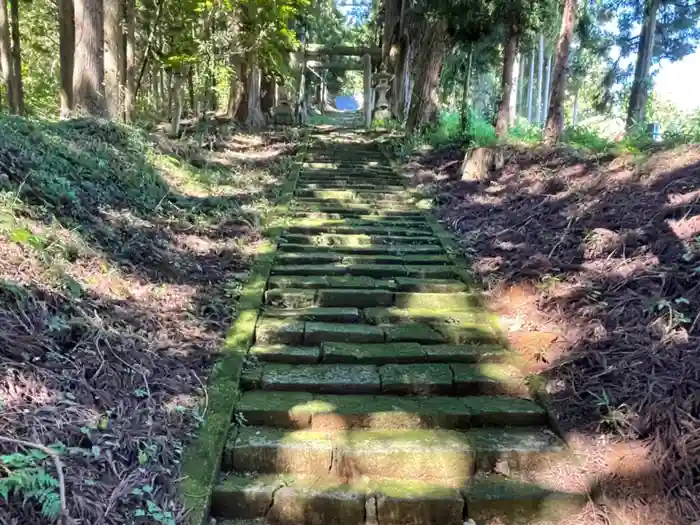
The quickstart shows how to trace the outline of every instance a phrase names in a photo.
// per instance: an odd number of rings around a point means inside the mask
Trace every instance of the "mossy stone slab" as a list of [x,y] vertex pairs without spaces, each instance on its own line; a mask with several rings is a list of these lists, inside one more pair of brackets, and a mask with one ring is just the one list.
[[260,387],[262,379],[262,366],[255,366],[249,365],[241,372],[240,379],[240,385],[242,389],[249,390],[255,389]]
[[497,463],[506,461],[511,469],[523,471],[538,469],[540,465],[549,463],[553,461],[568,461],[565,444],[550,430],[543,427],[525,428],[487,428],[470,430],[464,433],[472,444],[476,454],[477,466],[481,471],[488,472],[492,470]]
[[303,392],[282,392],[253,391],[244,392],[236,405],[236,412],[242,415],[248,425],[295,429],[300,428],[306,428],[310,426],[312,412],[307,408],[314,398],[311,394]]
[[448,256],[444,255],[427,255],[423,254],[421,255],[407,254],[402,256],[402,259],[406,265],[412,266],[413,265],[450,265],[452,262]]
[[278,253],[275,260],[277,265],[289,265],[312,264],[325,264],[339,262],[343,259],[343,254],[331,253],[319,253],[311,252],[309,253]]
[[459,398],[469,412],[472,425],[477,426],[497,426],[501,425],[520,426],[527,426],[546,425],[548,420],[546,410],[535,402],[525,399],[503,396],[472,396]]
[[314,321],[344,323],[358,323],[362,319],[359,308],[347,307],[312,307],[301,309],[288,309],[266,308],[263,313],[267,317],[294,319],[300,321]]
[[374,278],[366,276],[339,276],[337,277],[328,277],[329,287],[336,289],[350,288],[351,289],[373,289],[377,286],[377,282]]
[[[438,265],[422,264],[414,263],[416,264],[405,265],[406,275],[408,277],[440,279],[451,279],[456,277],[456,272],[450,265]],[[411,254],[403,254],[404,259]]]
[[320,362],[320,349],[315,347],[307,347],[283,345],[255,345],[249,351],[249,355],[263,362],[298,364],[314,364]]
[[271,525],[327,525],[331,524],[354,525],[365,525],[365,493],[355,491],[350,487],[342,485],[329,485],[317,480],[313,482],[301,483],[297,482],[281,488],[274,494],[274,501],[266,517]]
[[528,525],[534,522],[557,522],[578,513],[589,500],[586,494],[569,493],[552,491],[538,485],[493,477],[480,480],[472,484],[464,493],[468,508],[468,517],[478,523],[489,523],[496,520],[514,525]]
[[379,306],[388,306],[392,304],[393,300],[393,294],[390,290],[370,289],[326,289],[317,291],[317,301],[320,306],[331,307],[356,307],[361,308]]
[[343,264],[338,263],[336,264],[297,264],[281,265],[273,267],[271,271],[273,275],[277,275],[281,274],[288,275],[318,275],[322,276],[341,275],[348,273],[348,266]]
[[211,514],[218,518],[254,519],[264,516],[272,504],[274,492],[283,486],[283,480],[276,476],[270,475],[268,476],[246,477],[230,476],[218,483],[214,488],[212,495]]
[[434,362],[450,362],[473,363],[500,362],[508,359],[512,356],[512,352],[498,345],[480,344],[473,345],[427,345],[424,347],[428,360]]
[[416,343],[359,344],[351,343],[325,342],[321,346],[323,353],[323,363],[371,364],[408,363],[425,362],[425,354],[420,345]]
[[420,411],[420,405],[417,398],[388,396],[346,395],[316,395],[312,404],[315,410],[312,416],[311,427],[315,430],[335,431],[361,428],[382,430],[389,429],[413,429],[428,428],[429,420]]
[[335,442],[336,450],[334,456],[334,472],[343,479],[378,481],[392,479],[418,480],[457,488],[465,485],[470,478],[473,470],[473,454],[471,445],[465,438],[457,433],[441,430],[390,430],[386,431],[349,431],[338,436]]
[[443,336],[429,326],[422,324],[404,324],[395,326],[384,326],[387,342],[412,342],[428,344],[438,344],[444,342]]
[[406,271],[404,265],[384,264],[350,264],[346,266],[348,275],[362,275],[377,278],[392,278],[406,275]]
[[410,524],[431,525],[462,525],[465,502],[459,490],[428,483],[406,480],[408,481],[388,482],[374,486],[372,490],[376,497],[376,506],[377,520],[379,524],[396,525]]
[[521,371],[513,366],[500,363],[485,363],[473,365],[457,363],[450,365],[454,373],[455,392],[464,395],[484,395],[488,396],[509,395],[526,397],[530,394]]
[[265,292],[265,300],[267,305],[282,308],[290,308],[297,309],[318,306],[317,295],[316,290],[285,288],[283,289],[273,289]]
[[307,322],[304,338],[304,342],[309,345],[316,345],[325,342],[343,342],[366,343],[379,343],[384,342],[385,338],[383,329],[375,326],[360,324],[321,323]]
[[268,289],[310,289],[327,288],[330,286],[328,277],[322,276],[272,276],[268,281]]
[[304,322],[298,321],[294,319],[283,319],[262,317],[258,319],[255,330],[255,340],[256,344],[278,344],[299,345],[303,342],[305,325]]
[[445,311],[469,309],[474,306],[474,300],[471,295],[464,293],[431,293],[409,292],[396,292],[394,307],[405,309],[433,309]]
[[240,430],[233,443],[227,443],[224,455],[223,468],[233,469],[237,472],[282,473],[290,473],[302,475],[326,475],[330,469],[333,452],[333,444],[328,434],[303,430],[291,431],[258,427],[245,427]]
[[453,389],[453,374],[448,364],[414,364],[412,365],[387,365],[380,367],[379,372],[382,379],[382,391],[386,393],[423,395],[438,394],[451,394]]
[[458,324],[448,324],[438,320],[430,323],[437,331],[441,333],[446,341],[455,344],[496,344],[500,343],[500,338],[492,325],[485,322],[479,321],[471,323],[461,322]]
[[380,392],[381,386],[379,375],[375,366],[363,365],[325,365],[305,366],[283,365],[265,365],[262,376],[262,388],[266,390],[302,391],[315,393],[360,394],[372,394]]
[[397,287],[398,291],[402,292],[445,293],[455,293],[466,292],[468,289],[467,285],[462,282],[457,280],[441,279],[427,279],[407,277],[396,278]]
[[395,255],[384,255],[380,254],[370,255],[363,255],[343,254],[342,262],[346,264],[382,264],[403,265],[403,258]]

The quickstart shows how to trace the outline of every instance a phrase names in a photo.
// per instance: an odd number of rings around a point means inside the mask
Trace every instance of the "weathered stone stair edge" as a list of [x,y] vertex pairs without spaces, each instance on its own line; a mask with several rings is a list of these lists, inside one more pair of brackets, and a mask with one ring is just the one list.
[[[439,238],[440,242],[457,273],[465,283],[469,283],[476,286],[480,286],[469,266],[469,261],[461,254],[462,250],[452,234],[440,223],[432,213],[432,208],[421,210],[423,216],[435,236]],[[528,384],[534,401],[544,408],[547,414],[549,426],[566,445],[570,447],[570,437],[563,429],[556,417],[551,400],[551,396],[546,390],[544,381],[538,376],[533,374],[528,379]],[[392,169],[398,176],[404,186],[408,187],[408,182],[400,174],[400,166],[392,157],[384,145],[379,144],[379,149]],[[494,327],[499,337],[508,348],[512,350],[508,344],[508,338],[499,325],[494,322]]]
[[201,525],[208,520],[212,496],[219,472],[222,456],[235,406],[244,358],[254,341],[255,327],[264,302],[264,294],[274,262],[283,227],[279,226],[280,218],[288,215],[310,139],[307,134],[301,137],[302,143],[295,157],[292,167],[279,192],[275,206],[265,219],[265,223],[272,226],[264,229],[266,239],[258,248],[258,255],[252,265],[237,308],[237,314],[229,329],[222,356],[214,365],[207,386],[207,417],[195,440],[188,446],[183,466],[184,477],[180,490],[185,507],[188,511],[187,523],[191,525]]

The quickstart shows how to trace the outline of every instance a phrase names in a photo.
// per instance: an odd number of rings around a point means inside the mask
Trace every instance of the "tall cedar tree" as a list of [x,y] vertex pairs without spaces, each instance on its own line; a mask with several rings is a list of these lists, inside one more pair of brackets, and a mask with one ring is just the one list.
[[73,78],[75,46],[75,30],[73,4],[73,0],[58,0],[59,24],[59,44],[60,66],[60,82],[61,86],[60,95],[60,112],[61,118],[68,118],[73,108]]
[[107,114],[112,120],[121,118],[120,107],[120,65],[122,61],[122,48],[123,44],[121,23],[122,19],[122,3],[118,0],[104,0],[104,72],[105,98]]
[[644,122],[646,105],[649,91],[649,70],[651,66],[653,55],[657,16],[661,0],[645,0],[644,13],[639,43],[634,79],[630,97],[626,124],[628,129]]
[[73,78],[73,92],[75,108],[84,113],[92,116],[101,117],[106,116],[106,109],[103,89],[104,85],[104,53],[103,0],[74,0],[75,36],[75,54]]
[[12,65],[14,69],[13,80],[14,83],[13,90],[17,111],[18,114],[22,115],[25,113],[24,102],[24,90],[21,66],[22,63],[21,56],[20,26],[19,25],[20,20],[19,7],[19,0],[10,0],[11,14],[12,61]]
[[9,112],[15,114],[19,111],[14,91],[14,69],[12,62],[9,21],[7,0],[0,0],[0,74],[2,74],[2,78],[5,85],[8,102]]
[[552,86],[545,132],[545,140],[548,144],[552,144],[560,140],[563,129],[563,103],[566,85],[569,54],[576,18],[577,0],[565,0],[561,29],[557,44]]

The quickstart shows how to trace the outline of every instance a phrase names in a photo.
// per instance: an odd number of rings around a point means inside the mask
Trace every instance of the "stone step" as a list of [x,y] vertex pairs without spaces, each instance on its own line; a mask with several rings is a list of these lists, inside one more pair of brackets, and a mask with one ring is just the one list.
[[348,234],[326,233],[312,235],[297,233],[286,233],[282,236],[283,242],[315,246],[333,246],[337,245],[346,246],[362,246],[388,244],[393,245],[432,244],[440,244],[440,239],[432,235],[419,235],[406,236],[394,234],[388,235]]
[[[279,252],[276,256],[275,262],[279,265],[290,264],[298,265],[301,264],[326,264],[333,263],[356,264],[405,264],[406,260],[403,256],[397,255],[383,255],[379,254],[365,255],[356,255],[328,252],[321,252],[309,251],[308,249],[302,253],[290,252]],[[445,256],[443,259],[449,261]]]
[[296,189],[304,191],[311,190],[325,190],[332,189],[336,190],[340,189],[344,190],[361,191],[365,190],[376,191],[385,191],[391,193],[406,191],[406,187],[394,185],[377,183],[352,181],[338,180],[313,180],[301,179],[297,185]]
[[306,213],[319,213],[351,218],[354,217],[362,217],[367,215],[377,217],[401,217],[418,216],[422,218],[422,213],[416,210],[414,206],[394,204],[393,203],[381,204],[363,204],[357,203],[340,205],[315,201],[308,202],[298,201],[293,208],[293,212],[297,213],[301,212]]
[[[355,246],[332,245],[334,246],[323,246],[317,245],[312,248],[316,251],[332,251],[341,253],[362,255],[377,254],[392,254],[399,255],[408,254],[415,255],[420,254],[437,255],[444,254],[444,248],[440,245],[434,245],[392,244],[393,245],[376,244],[371,245]],[[278,248],[282,252],[302,252],[309,249],[308,245],[292,243],[281,243]]]
[[333,264],[281,265],[272,268],[272,275],[350,275],[367,276],[380,278],[385,277],[419,277],[439,279],[452,279],[456,277],[456,272],[451,266],[439,265],[407,265],[385,264],[354,264],[332,263]]
[[469,287],[461,281],[445,279],[423,279],[400,277],[389,279],[376,279],[364,276],[296,276],[274,275],[268,280],[268,290],[291,288],[296,289],[318,289],[339,288],[362,289],[378,289],[405,292],[457,293],[467,291]]
[[[281,287],[273,287],[265,292],[265,304],[280,308],[341,307],[371,308],[376,307],[419,308],[433,308],[445,311],[466,309],[475,304],[471,295],[464,293],[453,293],[448,289],[445,293],[428,292],[393,291],[422,286],[430,287],[430,283],[418,284],[410,284],[419,280],[397,278],[396,288],[390,289],[391,284],[387,282],[387,289],[379,286],[369,287],[371,277],[331,277],[309,276],[299,280],[301,288],[283,288],[284,281],[273,275],[272,280],[277,280],[276,284]],[[339,287],[324,287],[324,283],[331,286],[331,281],[341,285],[343,279],[349,287],[361,281],[365,285],[359,288]],[[447,287],[446,283],[439,285]]]
[[332,431],[363,428],[378,430],[439,428],[450,429],[465,429],[500,425],[512,427],[545,425],[547,421],[546,411],[539,405],[527,399],[502,396],[472,396],[468,397],[365,395],[334,395],[297,392],[248,391],[243,393],[236,406],[236,412],[245,419],[248,425],[290,429],[308,429],[320,431]]
[[341,323],[358,323],[363,321],[361,312],[358,308],[348,307],[317,307],[296,309],[267,307],[263,311],[263,316],[275,318],[292,319],[299,321],[311,321]]
[[[368,218],[362,218],[358,219],[352,218],[338,219],[316,218],[301,218],[295,219],[289,227],[289,231],[293,231],[293,228],[317,228],[350,227],[354,228],[371,227],[393,229],[406,229],[413,230],[432,231],[430,226],[422,215],[417,218],[413,216],[406,218],[401,217],[379,218],[375,216],[371,216]],[[363,233],[359,229],[357,233]]]
[[[319,347],[303,347],[278,344],[272,345],[259,344],[252,347],[249,352],[260,361],[291,364],[311,363],[336,364],[373,364],[378,365],[391,364],[442,363],[501,363],[516,362],[512,352],[497,345],[458,345],[422,344],[414,342],[365,344],[354,343],[322,342]],[[310,310],[326,310],[339,312],[333,316],[329,315],[321,320],[321,316],[309,315],[309,319],[324,322],[336,322],[331,319],[351,318],[349,312],[357,309],[333,308],[319,308]],[[273,310],[266,309],[263,315],[274,316],[276,312],[288,312],[288,310]],[[295,315],[303,316],[303,310],[296,310]]]
[[[557,491],[535,484],[528,484],[495,476],[478,476],[470,484],[457,488],[409,480],[395,480],[371,483],[339,483],[325,476],[260,475],[253,477],[228,474],[215,488],[212,497],[212,513],[220,525],[412,525],[461,525],[469,519],[480,525],[490,523],[555,523],[574,515],[584,507],[589,499],[586,494]],[[234,517],[232,521],[221,520]]]
[[293,224],[303,224],[309,221],[324,221],[322,222],[334,221],[347,224],[364,222],[366,224],[384,224],[389,223],[409,225],[418,224],[422,226],[427,226],[424,216],[420,213],[416,212],[405,214],[389,212],[377,213],[353,213],[346,215],[334,212],[330,213],[315,211],[298,211],[292,210],[290,214]]
[[[437,363],[370,365],[325,364],[313,365],[296,365],[269,363],[247,370],[241,385],[248,390],[257,389],[271,391],[306,392],[321,394],[359,394],[485,396],[507,395],[527,398],[530,394],[525,378],[516,367],[500,363],[485,363],[476,365],[459,363]],[[305,346],[321,342],[304,341]],[[359,325],[341,325],[346,327],[363,326]]]
[[413,198],[406,190],[402,190],[395,192],[391,192],[385,189],[372,191],[365,190],[345,189],[312,189],[310,190],[298,189],[295,192],[296,200],[300,202],[326,201],[355,203],[356,202],[375,203],[376,201],[385,202],[410,203],[413,202]]
[[321,234],[343,234],[366,235],[390,235],[406,237],[421,237],[433,234],[427,226],[423,228],[417,227],[393,227],[377,225],[367,226],[348,225],[310,226],[293,225],[287,228],[286,232],[290,233],[310,235]]
[[348,430],[332,431],[296,430],[246,426],[232,429],[223,454],[222,469],[239,473],[286,474],[323,476],[337,482],[406,480],[414,480],[456,488],[466,486],[475,471],[488,473],[498,464],[507,464],[513,472],[524,469],[533,469],[549,460],[561,460],[566,450],[564,443],[544,427],[496,428],[490,427],[460,431],[441,429]]

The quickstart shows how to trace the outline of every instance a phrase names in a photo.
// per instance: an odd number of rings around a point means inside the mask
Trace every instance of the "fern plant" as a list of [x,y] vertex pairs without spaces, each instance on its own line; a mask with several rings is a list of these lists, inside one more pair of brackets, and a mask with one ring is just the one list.
[[31,450],[26,453],[16,453],[0,456],[0,469],[4,470],[5,475],[0,478],[0,497],[7,502],[11,494],[21,495],[25,502],[30,500],[39,504],[43,515],[54,520],[59,515],[61,506],[58,488],[59,484],[58,480],[47,472],[42,466],[42,462],[48,458],[47,454],[39,450]]

